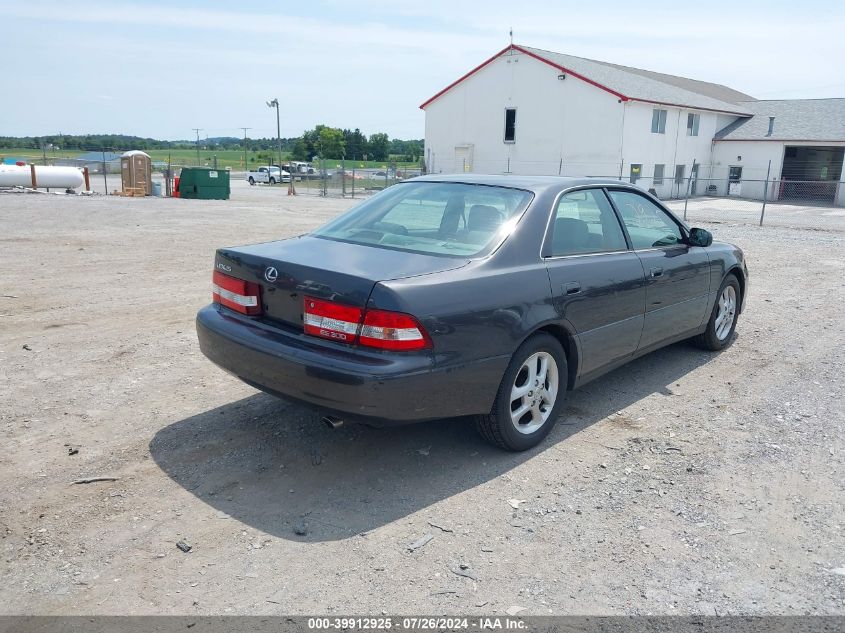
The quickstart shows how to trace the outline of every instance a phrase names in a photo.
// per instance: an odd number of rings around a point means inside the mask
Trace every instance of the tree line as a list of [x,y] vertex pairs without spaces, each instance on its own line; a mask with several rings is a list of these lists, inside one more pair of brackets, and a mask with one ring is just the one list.
[[[405,161],[417,161],[422,157],[424,141],[392,139],[385,133],[375,133],[367,137],[357,128],[353,130],[318,125],[313,129],[304,131],[301,137],[281,138],[282,151],[291,154],[295,160],[309,161],[316,157],[332,159],[363,159],[365,155],[368,160],[385,161],[393,156]],[[186,140],[169,141],[119,134],[87,134],[83,135],[53,135],[20,137],[0,136],[0,149],[26,149],[49,150],[53,149],[87,151],[136,149],[141,150],[192,149],[196,148],[196,141]],[[235,137],[200,138],[200,147],[204,150],[244,150],[244,139]],[[250,151],[277,151],[279,143],[277,138],[247,138],[246,147]]]
[[386,133],[375,133],[367,137],[357,128],[353,130],[329,127],[324,125],[317,125],[314,129],[304,131],[302,136],[296,139],[291,150],[294,159],[306,161],[316,156],[332,159],[364,159],[376,161],[386,161],[392,156],[408,162],[418,162],[422,155],[424,143],[423,139],[413,140],[390,139]]

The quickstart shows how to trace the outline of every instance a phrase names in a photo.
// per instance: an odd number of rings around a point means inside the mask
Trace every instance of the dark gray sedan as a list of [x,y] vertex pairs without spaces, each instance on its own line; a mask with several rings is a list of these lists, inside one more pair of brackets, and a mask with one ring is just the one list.
[[572,178],[462,175],[418,178],[389,188],[309,234],[291,239],[217,250],[213,280],[213,303],[197,313],[197,331],[202,352],[220,367],[260,390],[320,407],[332,426],[353,419],[381,425],[472,415],[482,436],[505,449],[526,450],[544,439],[559,416],[567,392],[632,359],[676,341],[689,338],[704,349],[719,350],[729,345],[746,297],[749,277],[741,249],[714,241],[706,230],[688,227],[646,192],[617,181]]

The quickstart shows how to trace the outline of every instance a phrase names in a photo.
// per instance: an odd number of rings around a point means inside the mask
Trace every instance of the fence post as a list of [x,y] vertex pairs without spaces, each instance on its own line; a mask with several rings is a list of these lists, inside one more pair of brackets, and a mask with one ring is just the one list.
[[346,198],[345,197],[346,195],[345,178],[345,155],[342,159],[341,166],[342,189],[342,197]]
[[770,173],[771,165],[771,160],[769,160],[768,165],[766,178],[764,188],[763,202],[760,219],[759,226],[763,226],[764,217],[766,204],[768,195],[768,190]]
[[105,195],[108,195],[107,172],[107,168],[104,148],[102,152],[103,164],[103,174],[105,191]]
[[353,160],[352,171],[351,196],[354,200],[355,194],[355,163],[356,159],[354,153],[352,159]]
[[687,208],[690,191],[691,185],[692,176],[695,171],[696,162],[694,158],[692,165],[689,177],[688,178],[688,185],[686,191],[684,210],[684,221],[688,220],[687,219]]

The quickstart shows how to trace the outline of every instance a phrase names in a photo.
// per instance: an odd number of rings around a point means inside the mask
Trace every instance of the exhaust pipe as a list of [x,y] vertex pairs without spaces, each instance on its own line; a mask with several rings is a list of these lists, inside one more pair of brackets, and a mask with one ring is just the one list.
[[322,420],[329,428],[336,429],[344,425],[344,420],[335,416],[327,415],[323,417],[322,416]]

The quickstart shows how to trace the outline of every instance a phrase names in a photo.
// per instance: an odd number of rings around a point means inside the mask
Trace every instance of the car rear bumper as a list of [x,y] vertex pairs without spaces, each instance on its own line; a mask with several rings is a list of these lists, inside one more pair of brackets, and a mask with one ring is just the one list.
[[431,353],[390,353],[341,347],[337,344],[286,332],[210,304],[197,313],[196,324],[200,348],[204,355],[221,368],[251,385],[273,394],[298,400],[350,418],[364,418],[383,425],[486,413],[490,411],[502,376],[510,359],[506,356],[483,359],[466,364],[438,367]]

